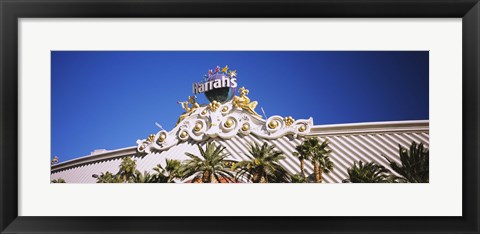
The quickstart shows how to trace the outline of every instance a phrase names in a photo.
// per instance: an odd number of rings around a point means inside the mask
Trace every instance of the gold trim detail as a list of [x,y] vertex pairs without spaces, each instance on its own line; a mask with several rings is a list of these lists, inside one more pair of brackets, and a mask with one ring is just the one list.
[[284,121],[286,126],[291,126],[295,120],[290,116],[286,117],[285,116]]
[[163,142],[166,138],[166,136],[163,132],[162,135],[161,133],[158,139],[159,142]]
[[152,142],[154,141],[155,135],[154,134],[150,134],[148,138],[147,137],[147,141]]
[[301,125],[303,126],[300,126],[298,130],[301,132],[304,132],[306,130],[306,126],[305,125]]
[[229,119],[225,122],[224,126],[228,128],[230,128],[233,124],[233,120]]
[[198,131],[197,132],[201,130],[203,126],[202,123],[201,124],[200,122],[196,124],[194,128],[194,131]]
[[220,103],[218,103],[218,102],[214,100],[215,101],[212,101],[208,106],[213,112],[217,112],[215,111],[220,107]]
[[278,121],[277,120],[273,120],[269,122],[268,126],[270,129],[274,129],[278,127]]

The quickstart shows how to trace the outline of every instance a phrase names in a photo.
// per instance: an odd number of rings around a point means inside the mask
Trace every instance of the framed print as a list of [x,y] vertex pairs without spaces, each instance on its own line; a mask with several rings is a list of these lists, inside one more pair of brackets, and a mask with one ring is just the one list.
[[431,232],[478,233],[478,107],[479,1],[309,1],[305,2],[283,1],[251,2],[221,1],[40,1],[1,1],[1,17],[1,162],[1,233],[113,233],[300,232],[324,233],[347,232]]

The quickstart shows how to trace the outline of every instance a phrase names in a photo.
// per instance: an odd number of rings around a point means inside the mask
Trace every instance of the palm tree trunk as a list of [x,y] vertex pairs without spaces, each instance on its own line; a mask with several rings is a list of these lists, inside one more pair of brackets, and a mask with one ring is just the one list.
[[319,183],[322,183],[323,181],[323,169],[320,168],[319,173],[320,180]]
[[219,178],[212,173],[211,176],[211,183],[221,183],[220,178]]
[[260,183],[268,183],[268,179],[266,173],[267,172],[263,172],[260,180]]
[[211,183],[211,175],[210,171],[206,170],[207,171],[204,171],[202,178],[202,183]]
[[307,177],[305,175],[304,169],[304,166],[305,162],[304,164],[304,159],[300,159],[300,167],[301,175],[302,173],[303,177]]
[[261,183],[262,177],[263,177],[261,172],[257,171],[255,171],[252,177],[252,182],[255,183]]
[[319,162],[315,160],[314,163],[314,179],[315,183],[321,183],[321,174],[320,169]]

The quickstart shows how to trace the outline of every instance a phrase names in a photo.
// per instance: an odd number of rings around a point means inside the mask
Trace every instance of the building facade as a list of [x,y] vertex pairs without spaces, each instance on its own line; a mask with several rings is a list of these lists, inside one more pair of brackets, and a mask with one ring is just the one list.
[[[294,154],[296,146],[308,137],[318,137],[321,143],[328,140],[331,151],[330,157],[334,165],[333,172],[323,175],[324,183],[339,183],[348,178],[347,169],[353,166],[356,161],[373,162],[388,168],[388,160],[400,163],[399,146],[407,148],[414,142],[429,147],[429,120],[323,125],[314,125],[313,118],[296,120],[291,117],[275,116],[263,117],[255,111],[258,102],[248,99],[249,90],[243,87],[238,89],[239,96],[235,96],[237,86],[236,71],[231,71],[227,68],[210,70],[204,83],[194,83],[193,88],[195,94],[204,92],[210,102],[207,106],[196,103],[196,96],[190,96],[187,102],[179,102],[186,111],[179,117],[176,127],[169,131],[162,130],[143,139],[137,140],[137,145],[121,149],[105,151],[95,151],[90,155],[51,165],[51,180],[62,179],[69,183],[95,183],[96,179],[92,175],[107,172],[116,173],[123,158],[130,157],[134,159],[140,172],[151,172],[157,164],[165,166],[167,158],[182,161],[189,158],[184,153],[199,154],[198,144],[203,147],[208,141],[224,146],[229,160],[236,161],[249,160],[248,146],[255,143],[272,145],[287,157],[279,163],[292,175],[300,173],[300,162]],[[308,175],[313,172],[313,166],[307,161],[304,169]]]

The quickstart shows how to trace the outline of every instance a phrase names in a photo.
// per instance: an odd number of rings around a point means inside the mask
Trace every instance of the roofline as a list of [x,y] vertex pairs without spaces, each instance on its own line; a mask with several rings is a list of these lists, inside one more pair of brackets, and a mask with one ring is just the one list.
[[[321,125],[316,125],[311,128],[310,134],[316,136],[342,135],[355,134],[380,133],[405,132],[429,132],[429,120],[412,120],[410,121],[398,121],[376,122],[355,123],[343,124]],[[51,173],[86,164],[99,161],[122,157],[129,155],[135,155],[137,152],[137,146],[123,148],[93,155],[89,155],[69,160],[52,166],[51,169]]]
[[56,164],[52,166],[51,167],[51,172],[55,172],[67,169],[73,167],[90,163],[104,160],[111,159],[119,157],[123,157],[127,155],[132,155],[136,154],[136,146],[130,146],[132,147],[128,147],[109,151],[102,153],[91,155],[84,156]]
[[422,132],[429,131],[429,120],[411,120],[407,121],[397,121],[377,122],[355,123],[342,124],[324,125],[316,125],[311,128],[311,135],[319,136],[336,135],[360,134],[373,133],[381,133],[404,132]]

